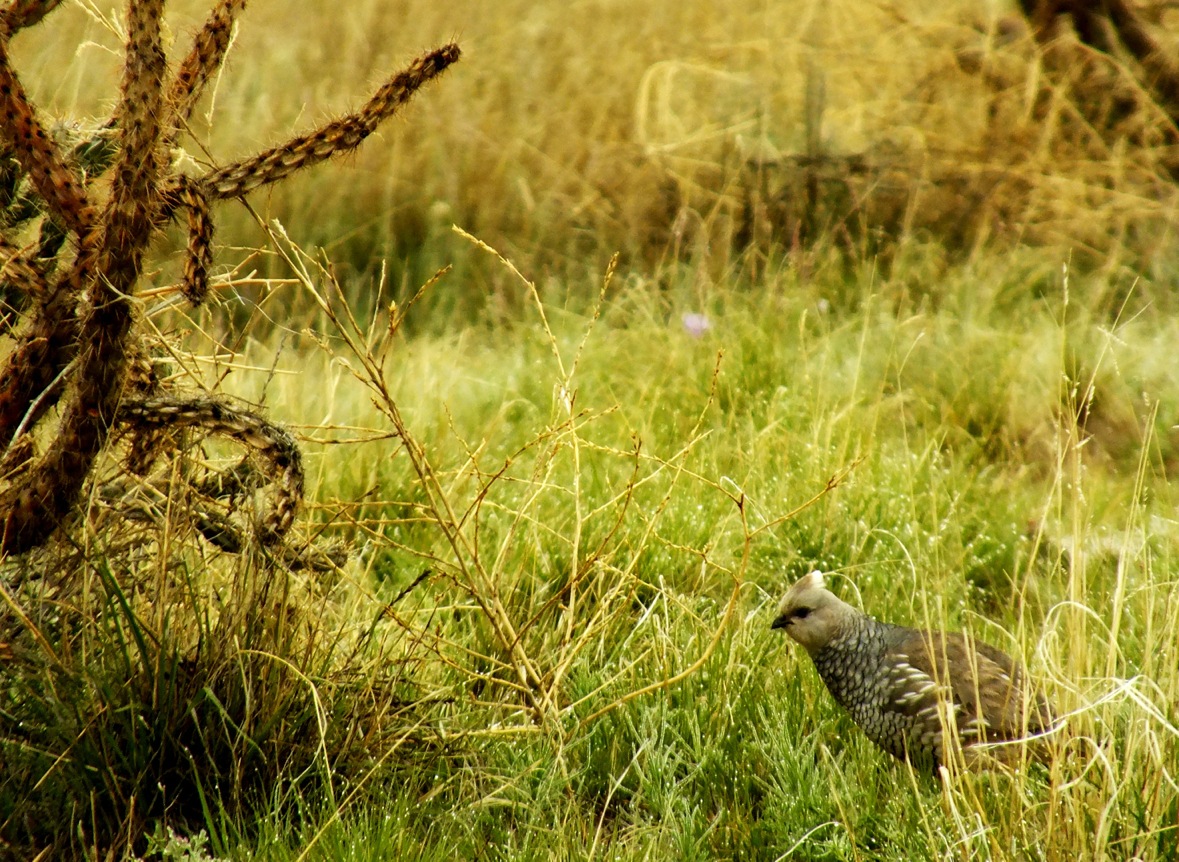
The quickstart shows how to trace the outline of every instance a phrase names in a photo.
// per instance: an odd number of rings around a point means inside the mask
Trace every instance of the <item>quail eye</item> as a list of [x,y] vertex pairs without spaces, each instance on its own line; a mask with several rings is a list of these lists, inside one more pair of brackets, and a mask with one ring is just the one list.
[[791,616],[796,619],[804,619],[810,614],[810,609],[805,607],[796,609]]

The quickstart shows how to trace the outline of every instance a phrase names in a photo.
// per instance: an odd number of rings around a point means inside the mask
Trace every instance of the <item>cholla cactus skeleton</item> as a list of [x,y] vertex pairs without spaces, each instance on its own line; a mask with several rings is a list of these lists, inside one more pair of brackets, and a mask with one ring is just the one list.
[[[14,0],[0,12],[0,138],[32,188],[43,220],[73,242],[57,244],[53,261],[37,260],[7,235],[0,236],[0,278],[19,301],[10,304],[22,318],[16,344],[0,370],[0,456],[29,449],[29,434],[55,404],[68,396],[61,422],[44,454],[7,473],[11,484],[0,490],[0,552],[18,553],[43,544],[78,503],[86,477],[115,426],[141,427],[147,433],[169,423],[197,424],[214,434],[228,434],[283,462],[270,516],[258,527],[258,539],[275,544],[289,527],[302,492],[302,469],[297,448],[284,431],[258,417],[220,402],[153,394],[135,399],[127,396],[127,370],[134,343],[133,298],[149,243],[180,209],[188,214],[189,239],[181,291],[195,305],[206,298],[213,246],[209,201],[235,197],[356,147],[420,88],[458,60],[460,51],[453,43],[423,56],[388,81],[361,110],[250,158],[195,177],[173,175],[165,154],[182,130],[210,78],[222,64],[236,17],[246,0],[219,0],[171,81],[160,39],[164,0],[129,0],[126,57],[118,107],[92,143],[113,142],[105,162],[79,165],[86,148],[67,153],[47,130],[10,63],[6,42],[22,28],[40,22],[61,0]],[[88,181],[114,162],[108,198],[100,200]],[[249,426],[254,433],[234,434]]]

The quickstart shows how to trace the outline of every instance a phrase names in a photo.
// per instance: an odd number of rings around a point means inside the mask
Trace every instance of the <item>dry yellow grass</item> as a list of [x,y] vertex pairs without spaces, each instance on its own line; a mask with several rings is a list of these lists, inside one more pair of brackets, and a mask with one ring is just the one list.
[[[717,272],[737,249],[795,244],[811,230],[866,255],[880,251],[879,235],[944,239],[965,250],[989,240],[1067,248],[1091,264],[1145,264],[1171,244],[1176,195],[1166,168],[1173,128],[1125,69],[1064,37],[1047,61],[1015,13],[955,0],[932,7],[915,0],[727,4],[657,0],[637,8],[620,2],[539,3],[410,0],[395,7],[368,0],[338,16],[332,4],[253,3],[245,13],[228,69],[194,120],[186,156],[223,163],[350,109],[355,80],[375,80],[423,49],[457,37],[469,60],[444,91],[331,174],[302,177],[257,204],[292,225],[296,239],[330,246],[338,263],[361,266],[381,255],[401,257],[436,239],[454,221],[510,252],[540,252],[550,262],[575,253],[662,255],[670,248],[708,258]],[[65,115],[104,113],[101,94],[110,91],[120,11],[96,13],[117,3],[71,6],[13,46],[35,96]],[[195,28],[206,3],[177,3],[170,25],[177,38]],[[808,203],[804,161],[810,156],[818,203]],[[72,57],[79,36],[92,42]]]

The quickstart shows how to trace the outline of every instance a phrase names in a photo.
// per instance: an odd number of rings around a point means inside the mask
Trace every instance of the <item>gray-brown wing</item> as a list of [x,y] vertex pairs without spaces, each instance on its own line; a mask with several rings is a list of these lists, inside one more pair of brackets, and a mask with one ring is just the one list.
[[1053,721],[1051,710],[1042,695],[1029,689],[1026,674],[1016,661],[1001,650],[958,633],[926,632],[909,629],[896,646],[897,662],[911,668],[913,677],[927,677],[930,681],[922,707],[928,707],[928,698],[951,698],[962,743],[968,745],[984,738],[993,741],[1015,739],[1049,729]]
[[913,761],[937,764],[943,762],[943,738],[946,722],[951,716],[961,729],[966,715],[945,674],[935,673],[927,643],[920,631],[898,627],[893,633],[894,641],[886,653],[881,708],[881,726],[896,728],[897,739],[879,742],[897,756]]

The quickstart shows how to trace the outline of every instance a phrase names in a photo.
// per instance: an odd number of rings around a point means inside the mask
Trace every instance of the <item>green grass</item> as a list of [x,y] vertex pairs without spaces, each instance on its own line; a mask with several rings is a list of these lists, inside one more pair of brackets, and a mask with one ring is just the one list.
[[[603,276],[537,290],[474,245],[467,266],[505,272],[518,314],[414,333],[391,329],[385,302],[352,324],[326,274],[293,247],[280,246],[303,281],[301,305],[324,304],[296,328],[232,327],[219,306],[156,322],[188,332],[196,371],[302,431],[312,500],[303,529],[348,541],[353,558],[335,575],[284,572],[259,558],[218,556],[174,526],[146,542],[98,511],[79,565],[84,589],[62,604],[25,575],[11,589],[71,664],[15,678],[6,704],[40,729],[38,752],[5,739],[23,765],[0,789],[5,819],[32,811],[10,788],[38,785],[35,810],[50,818],[90,791],[105,801],[74,823],[78,843],[139,811],[158,851],[182,852],[166,830],[207,830],[209,851],[222,858],[304,859],[461,858],[771,858],[864,859],[1172,857],[1176,851],[1179,606],[1172,587],[1177,537],[1172,486],[1179,393],[1168,359],[1177,323],[1131,297],[1121,317],[1101,307],[1109,281],[1063,273],[1054,290],[1020,294],[1026,264],[990,256],[944,271],[937,302],[911,301],[901,278],[829,267],[804,280],[783,264],[755,283],[737,274],[704,290],[682,270],[654,280],[637,270],[616,272],[595,304]],[[797,576],[815,567],[834,572],[841,594],[886,620],[971,630],[1023,659],[1069,721],[1071,740],[1051,765],[1012,775],[961,776],[945,786],[885,757],[836,708],[804,655],[768,627],[779,593]],[[697,337],[682,322],[685,312],[706,313],[710,327]],[[230,363],[213,343],[242,345]]]
[[[366,530],[367,548],[325,605],[342,626],[371,625],[373,609],[405,589],[428,565],[434,573],[398,603],[401,623],[376,622],[377,631],[410,631],[435,651],[415,664],[419,691],[445,692],[450,701],[427,711],[449,746],[405,761],[392,750],[346,807],[309,797],[298,813],[278,808],[232,856],[278,859],[481,858],[781,858],[841,859],[1170,857],[1176,850],[1179,673],[1174,666],[1179,609],[1171,587],[1177,538],[1171,485],[1179,391],[1165,358],[1177,334],[1173,320],[1148,310],[1123,320],[1067,302],[1064,282],[1041,296],[1019,295],[1020,266],[986,259],[949,272],[937,308],[904,308],[886,300],[898,285],[870,274],[851,284],[836,274],[801,283],[786,269],[760,284],[658,291],[639,272],[616,276],[595,324],[585,301],[557,299],[544,305],[552,341],[535,313],[506,326],[474,325],[437,336],[397,337],[383,372],[405,427],[421,442],[446,498],[461,513],[480,496],[480,479],[503,467],[463,526],[510,618],[540,620],[520,637],[527,653],[546,673],[569,660],[549,723],[536,725],[500,662],[505,655],[428,508],[430,495],[397,440],[309,447],[322,518],[370,490],[373,500],[336,524],[345,536]],[[882,619],[972,630],[1026,660],[1070,722],[1074,740],[1052,767],[1017,775],[965,776],[945,788],[876,751],[833,704],[804,656],[768,628],[776,598],[793,578],[815,566],[839,572],[842,592]],[[227,388],[265,397],[276,415],[295,422],[391,429],[366,387],[341,370],[338,342],[335,359],[309,348],[284,354],[296,375],[231,374]],[[575,534],[582,562],[576,625],[602,611],[598,629],[575,649],[561,636],[569,617],[552,603],[570,579]],[[703,657],[696,672],[664,689],[627,699],[629,692],[678,674]],[[707,312],[712,329],[697,339],[680,322],[686,310]],[[572,432],[560,396],[563,381],[584,417]],[[1104,289],[1096,278],[1068,290],[1093,295]],[[739,581],[734,615],[723,623],[735,576]]]
[[[360,103],[370,82],[422,48],[460,34],[465,57],[452,76],[354,157],[250,200],[262,220],[234,205],[218,212],[219,265],[301,278],[302,285],[228,286],[190,319],[145,306],[144,320],[165,330],[183,387],[194,381],[256,401],[304,435],[311,500],[300,529],[346,540],[354,553],[342,571],[314,575],[259,557],[218,555],[179,519],[127,526],[100,497],[58,561],[6,561],[0,661],[21,669],[4,678],[0,836],[57,834],[54,850],[97,859],[106,845],[185,858],[168,829],[207,831],[204,853],[235,859],[1002,859],[1175,858],[1179,853],[1179,603],[1173,586],[1179,535],[1170,480],[1179,454],[1170,179],[1145,108],[1135,146],[1084,121],[1089,104],[1024,41],[1004,42],[972,3],[951,4],[934,20],[922,4],[811,4],[808,27],[756,4],[730,10],[667,0],[634,17],[599,4],[467,3],[356,4],[345,17],[325,3],[293,18],[285,5],[251,4],[209,117],[195,120],[187,155],[221,164]],[[841,595],[886,620],[967,629],[1021,657],[1069,721],[1071,740],[1050,766],[1012,775],[961,776],[945,786],[881,755],[834,705],[804,655],[768,628],[779,593],[814,567],[834,572]],[[37,103],[70,116],[104,115],[114,93],[120,28],[74,3],[12,47]],[[765,147],[796,156],[814,68],[827,79],[824,154],[864,156],[878,171],[834,178],[814,212],[798,212],[789,168],[750,167]],[[259,227],[277,215],[303,247],[323,246],[342,277],[339,293],[318,263]],[[210,444],[175,461],[166,499],[182,511],[185,473],[229,454]],[[389,309],[445,263],[455,267],[396,328]],[[508,253],[535,285],[449,227],[453,221]],[[208,3],[174,3],[178,50]],[[798,220],[822,219],[831,233],[797,243]],[[613,250],[624,260],[595,305]],[[707,332],[690,334],[683,315],[706,314]]]

